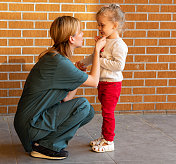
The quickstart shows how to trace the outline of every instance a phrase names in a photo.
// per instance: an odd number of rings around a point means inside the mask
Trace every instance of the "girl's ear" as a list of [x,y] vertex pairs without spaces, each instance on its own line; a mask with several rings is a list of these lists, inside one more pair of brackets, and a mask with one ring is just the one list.
[[73,36],[71,36],[69,37],[69,41],[72,45],[74,43],[74,39],[75,40]]
[[114,22],[114,29],[117,29],[118,27],[118,22]]

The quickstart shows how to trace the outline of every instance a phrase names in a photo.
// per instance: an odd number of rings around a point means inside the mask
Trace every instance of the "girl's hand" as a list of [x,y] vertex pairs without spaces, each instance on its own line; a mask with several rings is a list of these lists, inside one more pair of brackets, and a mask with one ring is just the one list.
[[82,63],[79,61],[75,63],[75,66],[82,71],[84,71],[84,73],[87,69],[87,67],[83,64],[85,63]]

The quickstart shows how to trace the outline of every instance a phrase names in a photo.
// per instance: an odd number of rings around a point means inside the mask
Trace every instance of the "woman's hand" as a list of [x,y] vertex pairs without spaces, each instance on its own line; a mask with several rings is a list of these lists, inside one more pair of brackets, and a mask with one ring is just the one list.
[[82,63],[79,61],[75,63],[75,66],[82,71],[84,71],[84,73],[87,69],[87,67],[83,64],[85,63]]
[[106,43],[106,37],[101,37],[103,38],[97,37],[95,39],[96,41],[95,50],[98,52],[102,51],[100,50],[103,49]]

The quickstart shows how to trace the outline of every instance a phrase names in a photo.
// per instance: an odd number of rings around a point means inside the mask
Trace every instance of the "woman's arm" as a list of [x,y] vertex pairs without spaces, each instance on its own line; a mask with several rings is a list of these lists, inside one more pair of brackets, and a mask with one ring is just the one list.
[[61,101],[65,102],[70,100],[73,99],[73,98],[75,95],[77,91],[77,89],[74,90],[69,92],[68,95]]
[[96,42],[96,44],[95,49],[92,61],[92,66],[90,72],[89,76],[88,74],[88,79],[82,84],[86,86],[97,87],[98,85],[100,73],[100,50],[105,46],[106,42],[106,38],[104,37],[100,39]]

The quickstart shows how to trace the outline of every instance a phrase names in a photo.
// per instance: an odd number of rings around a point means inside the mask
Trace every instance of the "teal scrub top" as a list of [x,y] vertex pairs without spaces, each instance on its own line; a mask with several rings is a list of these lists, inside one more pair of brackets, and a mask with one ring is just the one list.
[[29,152],[32,150],[31,145],[31,140],[29,130],[31,126],[35,128],[44,130],[49,131],[55,131],[56,129],[55,121],[59,111],[54,107],[59,105],[60,101],[64,99],[67,95],[69,91],[73,91],[86,81],[88,77],[88,75],[75,67],[73,63],[67,58],[59,54],[54,55],[50,53],[48,53],[41,58],[34,66],[30,72],[27,78],[23,91],[22,95],[18,104],[17,111],[15,116],[14,123],[15,129],[26,151]]

